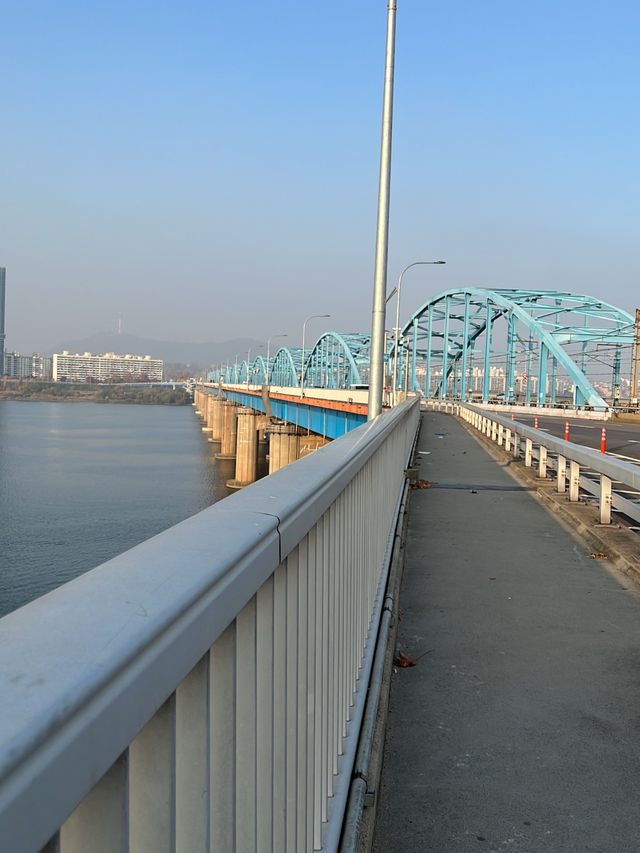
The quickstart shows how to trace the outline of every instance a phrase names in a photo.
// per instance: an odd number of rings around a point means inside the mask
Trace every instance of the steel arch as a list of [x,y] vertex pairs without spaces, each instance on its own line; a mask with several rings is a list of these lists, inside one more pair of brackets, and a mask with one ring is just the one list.
[[340,333],[332,331],[323,334],[312,348],[308,357],[305,361],[304,382],[305,387],[330,388],[346,388],[352,385],[359,385],[368,380],[370,334]]
[[[412,387],[417,390],[423,383],[426,396],[450,396],[465,399],[476,389],[477,375],[482,374],[482,400],[489,400],[496,378],[502,378],[506,400],[515,400],[519,381],[526,402],[530,403],[534,384],[537,405],[555,404],[559,370],[572,387],[574,404],[597,408],[609,408],[603,397],[603,381],[597,383],[588,374],[593,362],[604,363],[602,353],[608,349],[611,357],[611,381],[613,388],[619,387],[623,348],[633,344],[634,321],[630,314],[594,297],[562,291],[542,291],[467,287],[442,292],[423,304],[402,329],[404,343],[399,352],[409,354]],[[495,323],[502,318],[505,322],[504,349],[496,348]],[[482,337],[482,368],[474,367],[475,345]],[[517,370],[519,361],[525,365],[519,377]]]
[[299,379],[301,367],[302,356],[302,352],[301,348],[296,348],[282,347],[277,352],[271,363],[268,378],[268,384],[283,387],[299,387]]

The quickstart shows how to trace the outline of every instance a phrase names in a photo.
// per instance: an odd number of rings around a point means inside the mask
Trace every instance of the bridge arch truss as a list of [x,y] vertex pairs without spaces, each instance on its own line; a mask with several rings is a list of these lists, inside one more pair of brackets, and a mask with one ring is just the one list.
[[525,404],[556,405],[560,398],[582,407],[608,408],[605,396],[620,397],[625,361],[630,359],[634,335],[634,320],[630,314],[593,297],[568,292],[468,287],[440,293],[421,306],[402,329],[398,358],[401,368],[397,383],[401,388],[406,381],[429,397],[489,400],[496,397]]
[[337,389],[368,383],[370,352],[370,334],[327,332],[320,337],[305,360],[304,386],[311,387]]

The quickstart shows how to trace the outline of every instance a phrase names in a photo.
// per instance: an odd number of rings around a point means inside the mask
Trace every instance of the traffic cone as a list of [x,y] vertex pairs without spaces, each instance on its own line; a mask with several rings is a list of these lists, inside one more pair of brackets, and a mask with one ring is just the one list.
[[602,427],[601,434],[600,448],[600,452],[606,454],[607,450],[606,443],[606,427]]

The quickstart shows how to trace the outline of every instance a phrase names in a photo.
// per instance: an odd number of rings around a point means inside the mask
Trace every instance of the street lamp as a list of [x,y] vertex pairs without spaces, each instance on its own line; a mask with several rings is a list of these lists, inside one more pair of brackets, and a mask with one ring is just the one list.
[[270,347],[271,341],[279,338],[288,337],[288,334],[278,334],[280,335],[275,335],[268,339],[267,344],[267,384],[269,381],[270,359]]
[[396,315],[396,323],[394,333],[395,346],[394,351],[393,378],[393,398],[395,403],[397,392],[397,378],[398,356],[400,310],[401,288],[404,274],[411,268],[418,265],[442,265],[447,263],[443,260],[437,260],[433,261],[419,261],[413,262],[406,266],[400,274],[396,287],[386,296],[385,303],[388,303],[393,296],[397,294]]
[[304,387],[304,375],[305,353],[305,346],[306,324],[311,320],[317,318],[328,318],[332,316],[328,314],[315,314],[317,315],[312,315],[306,318],[303,324],[302,341],[302,351],[301,374],[300,384],[301,390],[301,397]]

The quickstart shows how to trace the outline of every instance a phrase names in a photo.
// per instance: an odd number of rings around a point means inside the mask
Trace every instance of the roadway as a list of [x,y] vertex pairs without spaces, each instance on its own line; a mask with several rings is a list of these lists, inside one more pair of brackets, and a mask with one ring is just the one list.
[[[607,452],[627,461],[640,461],[640,423],[618,423],[614,421],[589,421],[573,418],[564,418],[539,416],[539,429],[561,438],[564,434],[565,420],[569,420],[570,426],[569,440],[578,444],[600,450],[601,429],[605,426],[607,433]],[[525,415],[518,413],[515,418],[521,423],[533,426],[535,415]]]

